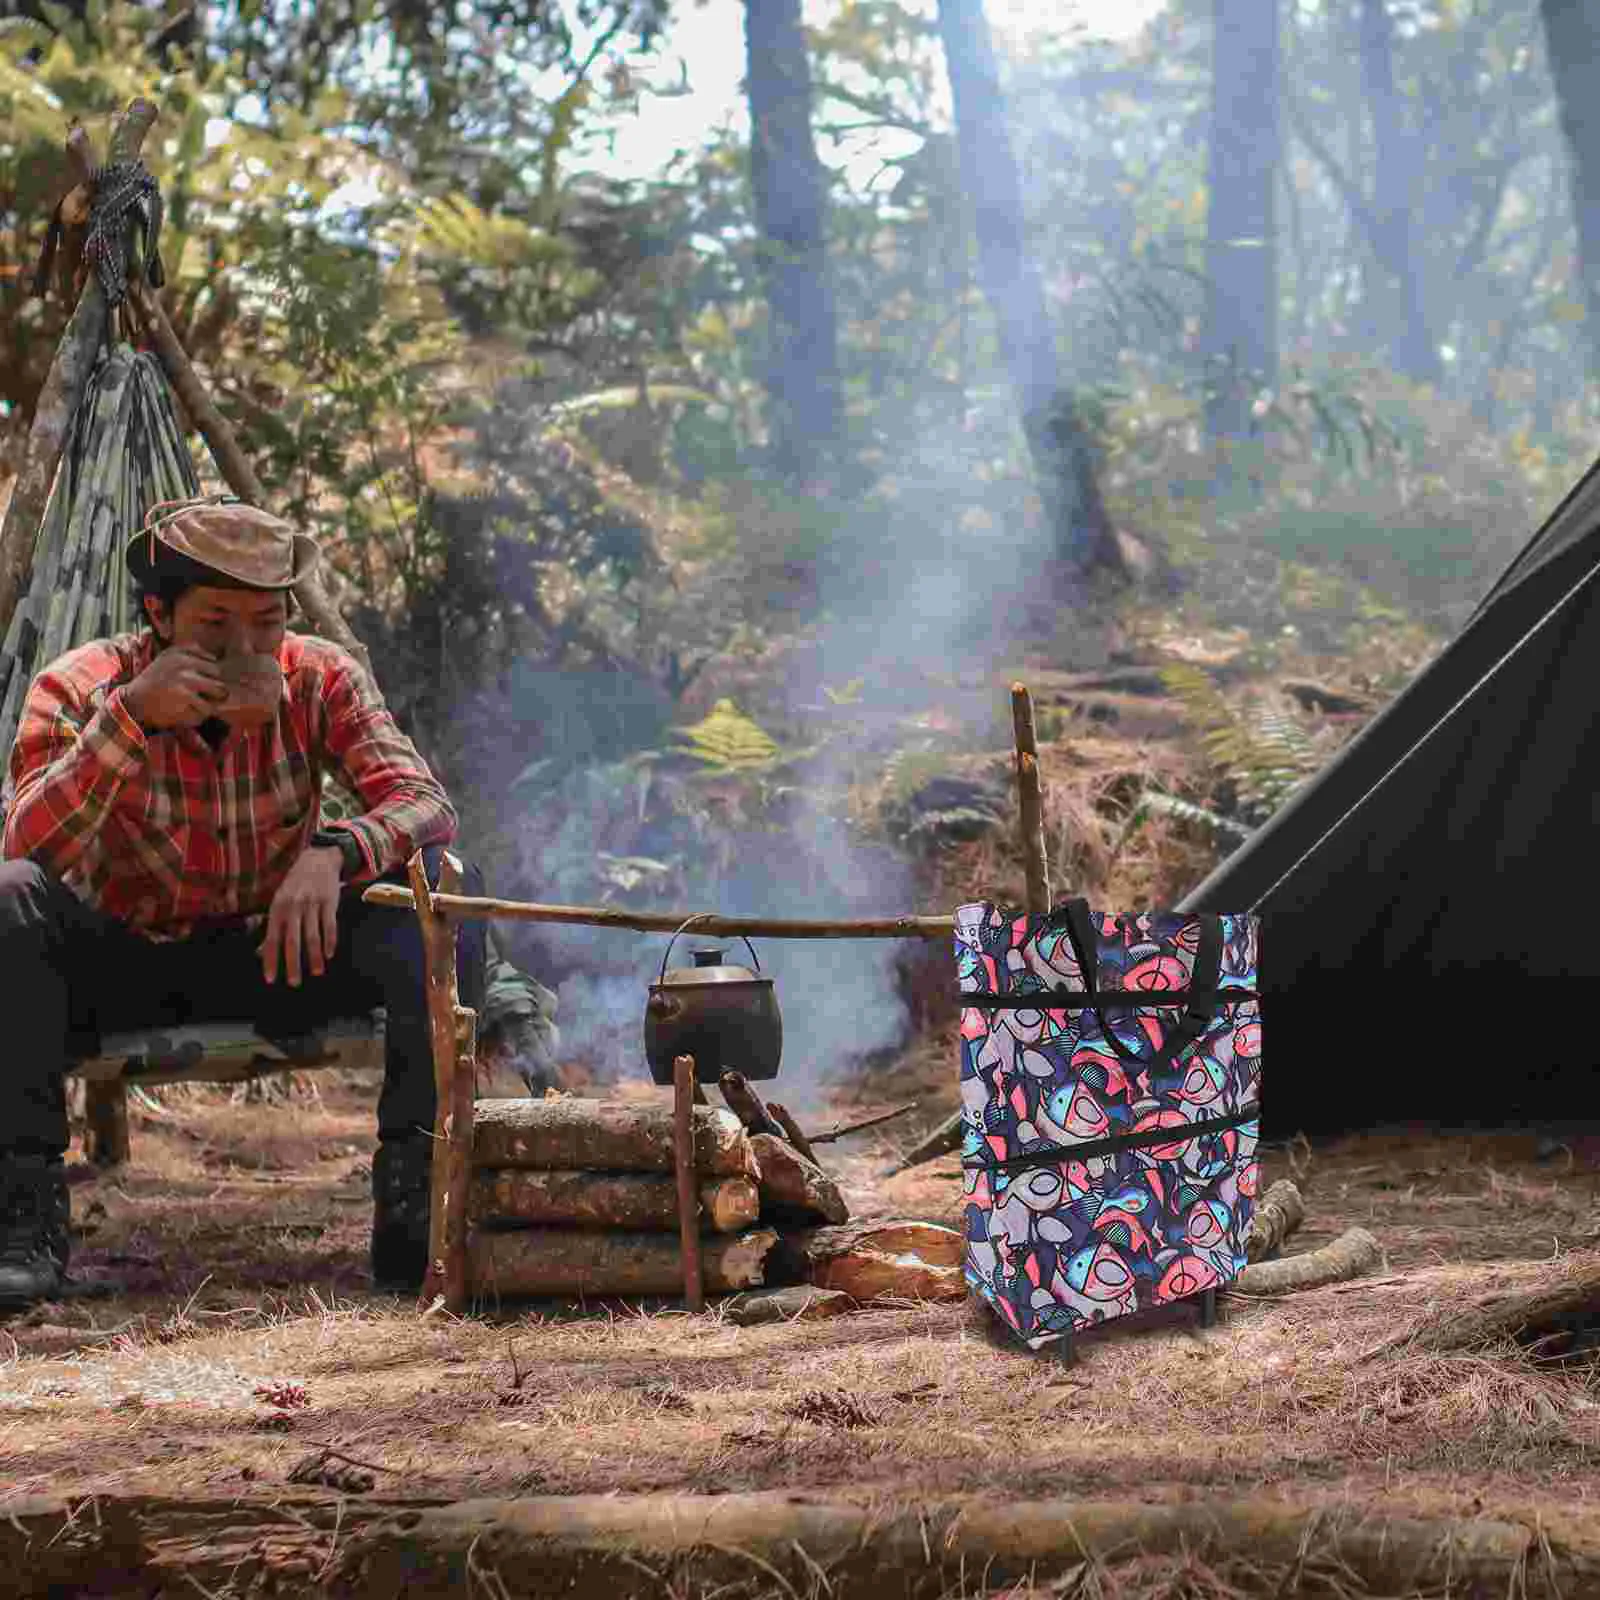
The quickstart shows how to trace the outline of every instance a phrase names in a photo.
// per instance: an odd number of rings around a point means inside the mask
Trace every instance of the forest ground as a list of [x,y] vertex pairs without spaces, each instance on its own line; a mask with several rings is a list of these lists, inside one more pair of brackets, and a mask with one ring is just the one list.
[[[1541,1370],[1527,1354],[1399,1355],[1362,1365],[1359,1354],[1443,1301],[1516,1287],[1593,1232],[1600,1201],[1600,1134],[1573,1135],[1541,1160],[1533,1135],[1391,1131],[1267,1152],[1263,1181],[1294,1174],[1307,1198],[1308,1220],[1291,1249],[1309,1249],[1360,1223],[1382,1242],[1384,1267],[1365,1279],[1267,1301],[1228,1295],[1210,1331],[1180,1312],[1080,1340],[1079,1364],[1065,1369],[1010,1347],[972,1306],[915,1304],[759,1328],[659,1305],[543,1306],[459,1319],[369,1292],[365,1267],[373,1081],[340,1072],[286,1104],[233,1104],[222,1090],[192,1090],[179,1118],[136,1119],[132,1164],[111,1177],[78,1169],[76,1275],[100,1289],[0,1323],[0,1511],[43,1495],[278,1505],[297,1465],[330,1446],[377,1480],[371,1495],[442,1501],[511,1496],[800,1490],[850,1497],[1116,1497],[1154,1504],[1263,1495],[1288,1507],[1359,1506],[1389,1516],[1519,1521],[1600,1542],[1600,1369]],[[856,1213],[955,1221],[960,1187],[952,1157],[884,1182],[875,1176],[905,1142],[873,1129],[825,1155]],[[920,1086],[935,1103],[949,1098],[948,1042],[926,1041],[891,1073],[893,1095]],[[841,1112],[885,1103],[881,1082],[835,1102]]]

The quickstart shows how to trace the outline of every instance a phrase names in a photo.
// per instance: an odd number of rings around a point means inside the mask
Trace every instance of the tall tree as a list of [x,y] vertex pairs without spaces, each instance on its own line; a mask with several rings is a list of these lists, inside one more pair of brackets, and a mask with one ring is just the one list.
[[751,124],[751,175],[756,217],[761,236],[770,338],[766,385],[773,464],[781,475],[797,484],[815,480],[842,431],[836,312],[827,258],[827,227],[823,171],[816,153],[811,124],[811,76],[799,0],[746,0],[747,93]]
[[1425,177],[1421,139],[1408,124],[1403,99],[1396,82],[1394,55],[1395,25],[1387,0],[1361,0],[1358,28],[1361,74],[1373,131],[1375,155],[1374,190],[1364,221],[1373,254],[1400,301],[1400,315],[1395,319],[1391,355],[1394,367],[1420,382],[1437,385],[1443,374],[1439,343],[1433,331],[1423,272],[1423,260],[1412,221]]
[[1600,21],[1590,0],[1540,0],[1549,60],[1569,156],[1571,204],[1576,227],[1586,315],[1586,341],[1591,377],[1600,378]]
[[1278,286],[1275,199],[1281,156],[1279,108],[1280,54],[1280,6],[1277,0],[1213,0],[1214,27],[1209,148],[1204,349],[1217,361],[1217,382],[1206,410],[1212,438],[1239,436],[1248,429],[1250,391],[1275,380],[1278,358]]
[[1059,555],[1068,566],[1079,571],[1121,568],[1120,550],[1100,492],[1091,442],[1074,399],[1064,384],[1041,276],[1027,249],[1020,175],[1011,140],[990,29],[980,0],[938,0],[938,22],[950,81],[962,184],[974,214],[979,279],[998,326],[1002,356],[1017,398],[1023,429]]

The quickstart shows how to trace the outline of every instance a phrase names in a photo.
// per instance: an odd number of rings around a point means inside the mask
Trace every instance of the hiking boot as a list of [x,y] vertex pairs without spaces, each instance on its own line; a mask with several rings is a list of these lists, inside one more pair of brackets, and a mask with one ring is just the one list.
[[0,1309],[19,1309],[58,1296],[64,1285],[69,1252],[70,1201],[61,1159],[41,1156],[0,1155]]
[[427,1269],[431,1191],[431,1139],[387,1141],[379,1145],[371,1165],[374,1214],[371,1240],[371,1264],[374,1287],[387,1292],[415,1292],[420,1289]]

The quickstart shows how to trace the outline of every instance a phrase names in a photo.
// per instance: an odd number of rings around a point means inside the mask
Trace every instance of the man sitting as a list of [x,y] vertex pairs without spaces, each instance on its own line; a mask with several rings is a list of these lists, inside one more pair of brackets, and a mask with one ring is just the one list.
[[[273,515],[222,496],[157,506],[125,553],[150,629],[74,648],[39,674],[28,691],[10,760],[0,876],[0,1005],[8,1040],[0,1067],[0,1306],[26,1305],[60,1292],[67,1264],[69,1205],[62,1160],[68,1141],[62,1069],[112,1031],[189,1021],[250,1020],[266,1038],[292,1039],[337,1016],[386,1007],[386,1058],[373,1169],[372,1276],[381,1287],[415,1289],[425,1272],[435,1096],[420,931],[414,914],[363,905],[360,889],[379,878],[405,882],[405,862],[422,848],[431,883],[457,822],[449,799],[356,661],[332,642],[287,632],[291,590],[318,560],[316,543]],[[484,925],[465,924],[457,937],[461,1003],[482,1004]],[[254,714],[232,699],[225,678],[247,656],[266,657],[264,691]],[[319,791],[329,771],[359,798],[358,814],[320,828]],[[467,892],[482,894],[481,876],[467,868]]]

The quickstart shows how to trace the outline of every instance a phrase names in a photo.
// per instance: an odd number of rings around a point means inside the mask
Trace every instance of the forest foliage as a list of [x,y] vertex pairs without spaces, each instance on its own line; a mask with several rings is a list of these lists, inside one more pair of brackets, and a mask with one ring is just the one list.
[[[283,7],[242,0],[201,8],[86,0],[15,6],[0,24],[0,457],[13,466],[67,306],[27,295],[48,216],[69,182],[61,141],[73,118],[97,130],[136,92],[163,107],[147,156],[169,206],[162,242],[170,316],[279,506],[325,538],[351,622],[372,647],[389,699],[436,763],[483,799],[474,820],[485,833],[592,773],[627,787],[653,771],[700,816],[771,815],[804,770],[819,790],[894,744],[842,685],[862,673],[871,702],[892,676],[867,652],[790,681],[778,696],[742,692],[837,624],[870,628],[887,572],[1026,564],[1042,515],[981,275],[971,192],[957,156],[936,7],[907,0],[838,0],[805,31],[841,408],[822,476],[801,484],[784,472],[763,379],[772,358],[771,280],[745,136],[733,130],[628,182],[602,176],[592,152],[674,74],[666,0],[527,0],[434,7],[384,0]],[[1152,604],[1174,629],[1243,629],[1264,668],[1285,648],[1363,664],[1390,691],[1463,616],[1589,459],[1592,417],[1569,168],[1534,0],[1283,1],[1274,374],[1248,374],[1247,428],[1219,441],[1204,425],[1221,373],[1204,336],[1213,4],[1173,0],[1139,36],[1112,45],[1045,28],[1002,59],[1005,105],[1058,365],[1093,441],[1107,510],[1169,577]],[[1213,745],[1270,744],[1238,818],[1255,823],[1279,799],[1282,742],[1216,715]],[[601,847],[638,885],[652,857]],[[944,734],[901,727],[902,742],[938,755]]]

